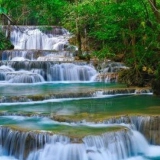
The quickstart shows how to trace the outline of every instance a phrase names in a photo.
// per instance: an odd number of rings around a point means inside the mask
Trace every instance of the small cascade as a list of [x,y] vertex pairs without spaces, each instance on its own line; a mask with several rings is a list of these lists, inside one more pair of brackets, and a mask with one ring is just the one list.
[[89,81],[91,78],[92,77],[96,74],[96,70],[94,70],[94,68],[87,65],[81,66],[70,63],[64,63],[60,64],[56,64],[50,68],[49,75],[48,77],[50,81]]
[[[158,146],[149,145],[144,136],[138,131],[129,128],[132,127],[127,123],[135,123],[136,119],[137,118],[133,117],[129,117],[125,116],[118,119],[111,119],[109,123],[120,123],[125,122],[127,124],[121,124],[121,125],[126,127],[118,131],[112,132],[107,132],[103,134],[94,136],[93,135],[85,136],[81,141],[79,139],[77,144],[77,139],[73,137],[71,138],[61,135],[52,135],[49,133],[43,133],[22,131],[18,131],[15,129],[10,129],[7,127],[0,127],[0,143],[2,155],[8,157],[14,156],[18,160],[42,160],[46,159],[48,160],[52,159],[59,160],[63,159],[66,160],[70,159],[74,160],[107,160],[105,159],[114,160],[118,160],[122,159],[135,158],[138,156],[142,158],[145,157],[151,159],[155,157],[160,157],[160,147]],[[94,124],[94,127],[98,127],[98,124]],[[143,124],[141,124],[137,127],[139,127]],[[140,119],[136,120],[141,120],[141,116]],[[150,119],[154,120],[153,118]]]
[[12,26],[11,29],[11,41],[14,46],[14,49],[23,49],[28,50],[33,49],[38,50],[36,49],[43,50],[57,50],[61,51],[64,50],[65,45],[68,46],[68,44],[69,32],[63,28],[61,27],[51,27],[48,29],[44,26],[45,27],[31,26]]
[[33,83],[44,82],[44,80],[42,76],[38,74],[26,71],[18,71],[16,72],[6,73],[5,76],[5,80],[10,83]]
[[[139,154],[144,154],[147,148],[148,148],[148,144],[142,135],[136,131],[132,131],[134,130],[130,131],[124,131],[112,133],[103,134],[102,136],[89,136],[84,138],[84,141],[87,147],[88,153],[90,153],[92,156],[93,157],[97,155],[100,155],[97,157],[102,157],[100,158],[101,160],[106,159],[116,159],[114,160],[124,159],[128,157],[135,156]],[[140,145],[139,143],[139,139],[142,143]]]
[[11,59],[11,61],[28,61],[28,59],[26,59],[23,57],[13,57],[15,58]]
[[109,72],[110,73],[116,72],[122,69],[126,69],[129,67],[126,67],[123,63],[117,62],[109,62],[107,63],[103,63],[101,67],[102,67],[102,72],[104,73],[108,72],[107,73]]
[[38,74],[32,72],[26,71],[16,71],[12,68],[8,66],[3,65],[1,66],[0,67],[0,81],[4,81],[10,83],[31,83],[44,82],[44,80],[42,76]]
[[98,76],[96,77],[96,81],[101,82],[117,82],[118,76],[118,74],[116,73],[102,73],[98,74]]
[[108,120],[104,121],[104,123],[111,124],[115,124],[113,123],[119,124],[123,123],[127,124],[131,124],[133,129],[135,129],[142,133],[147,139],[148,140],[150,144],[159,145],[160,143],[160,124],[159,126],[160,122],[160,116],[123,116],[119,118],[112,118]]
[[134,118],[136,117],[132,118],[132,123],[136,126],[137,130],[144,134],[145,136],[148,140],[150,144],[154,144],[159,145],[160,143],[160,124],[159,126],[160,122],[160,116],[140,116],[136,118]]
[[5,77],[7,73],[10,73],[14,71],[14,69],[12,69],[12,68],[8,66],[3,65],[1,66],[0,67],[0,81],[4,81],[6,77]]
[[45,145],[44,149],[40,149],[39,151],[33,151],[26,160],[37,160],[52,159],[59,160],[63,159],[66,160],[70,159],[75,160],[107,160],[105,159],[114,160],[124,159],[126,158],[143,154],[148,150],[149,146],[145,139],[141,134],[136,131],[129,131],[125,130],[127,131],[122,131],[111,133],[106,133],[99,136],[88,136],[84,138],[83,139],[83,143],[66,143],[68,144],[60,143],[50,143]]
[[21,57],[28,60],[37,61],[35,60],[44,61],[58,61],[57,58],[58,57],[63,57],[65,62],[65,58],[71,61],[72,59],[73,61],[73,57],[71,57],[70,53],[67,51],[57,51],[41,50],[6,50],[2,52],[2,61],[8,61],[12,60],[12,62],[15,57]]
[[122,69],[128,69],[128,67],[127,67],[122,63],[118,62],[114,62],[108,61],[110,62],[105,62],[99,65],[100,74],[98,74],[95,78],[96,81],[101,82],[117,82],[118,76],[117,72],[121,70]]
[[46,144],[44,149],[40,150],[36,152],[32,152],[27,159],[28,160],[42,160],[46,159],[48,160],[52,159],[59,160],[63,159],[64,160],[87,160],[87,157],[84,145],[82,144],[69,144],[58,143],[54,144]]
[[[71,63],[63,63],[51,62],[43,61],[45,62],[37,61],[9,61],[5,62],[1,62],[0,72],[1,78],[1,80],[5,80],[9,82],[10,83],[34,83],[48,81],[91,81],[93,76],[95,76],[97,73],[93,66],[88,65],[84,63],[75,64]],[[6,68],[10,68],[10,69],[9,73],[6,69]],[[4,69],[4,67],[5,68],[5,72]]]
[[[17,50],[10,50],[12,51],[8,50],[6,50],[2,52],[2,60],[12,60],[16,57],[20,57],[27,58],[26,55],[27,55],[27,51],[23,50],[25,51]],[[33,56],[32,54],[31,57]],[[29,54],[31,54],[30,52]]]
[[0,127],[0,144],[2,147],[3,156],[4,155],[9,156],[13,156],[17,158],[19,159],[17,160],[22,160],[26,159],[26,158],[30,152],[35,151],[35,152],[39,149],[44,147],[45,144],[50,142],[55,143],[65,143],[63,144],[69,143],[70,139],[68,137],[59,135],[50,135],[47,133],[42,133],[18,131],[10,129],[6,127]]
[[57,55],[50,54],[42,57],[38,57],[37,61],[63,61],[61,62],[66,61],[74,61],[74,59],[75,58],[66,56],[62,55],[59,55],[61,54]]

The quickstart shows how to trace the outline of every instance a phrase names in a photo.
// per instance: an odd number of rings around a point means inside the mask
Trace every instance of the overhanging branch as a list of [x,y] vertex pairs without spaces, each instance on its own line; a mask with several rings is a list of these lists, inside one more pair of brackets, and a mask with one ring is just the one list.
[[13,25],[14,23],[10,17],[4,13],[1,14],[4,15],[7,19],[8,20],[9,20]]

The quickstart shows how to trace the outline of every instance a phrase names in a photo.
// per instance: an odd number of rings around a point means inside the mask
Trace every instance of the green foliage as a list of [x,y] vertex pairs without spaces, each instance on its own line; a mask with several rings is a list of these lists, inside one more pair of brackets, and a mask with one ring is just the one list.
[[62,17],[63,11],[62,7],[66,4],[66,1],[64,0],[47,0],[43,1],[39,0],[15,0],[17,1],[9,0],[5,0],[5,3],[3,0],[2,5],[3,6],[8,10],[8,14],[13,18],[16,23],[16,24],[31,25],[54,25],[58,24]]
[[[124,55],[124,60],[126,64],[130,67],[130,71],[128,70],[123,73],[121,79],[126,81],[127,85],[137,85],[142,86],[149,82],[147,79],[152,79],[154,75],[160,75],[157,71],[157,66],[159,62],[159,56],[157,56],[160,51],[160,24],[157,18],[157,11],[156,14],[152,5],[146,0],[127,0],[123,1],[101,0],[84,0],[82,1],[76,1],[72,3],[65,8],[66,14],[63,23],[65,26],[67,28],[75,34],[77,34],[77,27],[81,35],[81,37],[87,39],[88,44],[90,49],[93,55],[101,59],[109,58],[113,58],[118,54]],[[156,7],[160,6],[160,2],[155,1]],[[148,68],[147,71],[143,71],[144,67]]]
[[98,51],[94,51],[93,50],[92,55],[98,58],[99,59],[103,59],[108,58],[112,59],[115,55],[113,51],[111,54],[111,51],[109,47],[106,46],[102,48],[102,49]]
[[4,13],[5,14],[7,14],[7,12],[6,8],[2,7],[2,4],[3,0],[0,0],[0,15]]
[[6,15],[7,11],[5,8],[4,8],[0,7],[0,14],[5,13]]
[[0,31],[0,50],[11,49],[13,48],[13,46],[10,42],[8,39],[7,41],[7,39],[1,30]]

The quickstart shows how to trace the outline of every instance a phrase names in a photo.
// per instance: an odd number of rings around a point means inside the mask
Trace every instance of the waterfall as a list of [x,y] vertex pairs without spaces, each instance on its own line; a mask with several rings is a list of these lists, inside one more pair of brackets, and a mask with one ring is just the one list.
[[60,159],[67,160],[87,160],[87,157],[84,145],[82,144],[67,144],[58,143],[54,144],[46,144],[44,148],[36,152],[31,153],[27,159],[28,160],[45,160],[43,159],[52,160],[50,159],[58,160],[62,160]]
[[123,63],[117,62],[113,62],[109,61],[109,62],[100,63],[98,69],[99,67],[100,73],[101,74],[97,74],[96,78],[95,76],[96,81],[103,82],[117,82],[118,76],[117,72],[122,69],[128,69],[128,67],[126,67]]
[[39,60],[46,61],[52,61],[52,60],[56,61],[57,58],[68,58],[69,61],[69,58],[71,58],[72,61],[74,59],[70,57],[70,56],[70,53],[67,51],[57,51],[41,50],[6,50],[2,52],[2,61],[7,61],[5,60],[10,61],[8,60],[16,61],[15,57],[21,57],[27,60],[31,60],[34,61],[38,60],[41,61]]
[[[76,47],[69,45],[69,40],[70,36],[69,32],[65,29],[61,27],[49,26],[51,27],[41,26],[43,27],[37,26],[11,26],[11,41],[14,46],[14,50],[4,51],[3,52],[0,58],[4,61],[14,61],[15,63],[20,62],[24,62],[23,66],[26,66],[26,61],[38,61],[42,62],[46,61],[63,62],[60,64],[50,65],[50,68],[46,71],[44,67],[40,68],[33,68],[28,69],[23,67],[21,69],[32,72],[33,70],[38,69],[40,74],[39,78],[34,78],[35,80],[31,80],[32,78],[27,73],[27,77],[20,80],[11,80],[8,78],[8,83],[30,83],[43,82],[41,75],[45,81],[87,81],[110,82],[116,82],[118,77],[117,72],[118,70],[126,68],[122,63],[114,62],[110,62],[99,64],[100,71],[99,75],[92,65],[92,68],[88,65],[83,66],[83,67],[76,64],[67,63],[61,64],[65,61],[69,62],[70,61],[75,61],[73,56],[75,51],[76,51]],[[18,69],[12,66],[16,71],[20,69],[20,65]],[[11,76],[8,73],[9,77],[13,77],[13,73]],[[16,74],[14,76],[16,77],[20,74]],[[2,79],[4,79],[2,74]],[[68,49],[73,48],[75,49]],[[5,31],[5,27],[4,28]]]
[[[35,88],[36,85],[19,85],[19,90],[17,85],[8,85],[8,83],[34,83],[74,81],[79,82],[90,82],[94,81],[101,82],[113,82],[117,81],[117,72],[121,69],[128,69],[123,64],[115,62],[100,63],[97,67],[100,73],[98,74],[94,66],[85,62],[75,62],[73,56],[76,51],[76,47],[69,45],[69,41],[70,35],[68,31],[61,27],[54,27],[22,26],[10,26],[11,35],[10,40],[14,46],[14,50],[9,50],[3,51],[0,57],[2,61],[0,61],[0,74],[1,90],[5,90],[5,95],[3,91],[0,98],[1,106],[0,116],[8,114],[43,116],[47,116],[58,120],[59,116],[72,115],[70,116],[88,115],[89,119],[95,112],[85,113],[91,108],[96,108],[90,104],[93,102],[90,98],[104,97],[108,95],[119,94],[132,94],[136,92],[135,90],[114,90],[106,91],[95,89],[87,90],[86,84],[82,87],[80,85],[76,92],[67,93],[75,86],[69,88],[61,86],[60,88],[51,85],[47,86],[40,86],[43,90],[43,92]],[[8,127],[0,126],[0,160],[135,160],[158,159],[160,156],[160,147],[152,144],[160,144],[159,133],[160,135],[160,117],[140,116],[125,116],[118,118],[112,118],[103,122],[106,124],[95,123],[93,127],[101,127],[107,130],[106,123],[111,124],[108,132],[98,135],[91,124],[89,125],[83,120],[77,123],[73,123],[69,120],[64,123],[59,122],[53,123],[52,119],[43,119],[39,121],[29,119],[24,122],[19,120],[7,120],[1,119],[1,124],[10,126]],[[63,127],[72,127],[73,131],[68,131],[68,136],[70,132],[78,131],[76,127],[86,127],[86,133],[88,128],[93,129],[94,135],[83,136],[83,138],[77,138],[78,135],[70,137],[62,135],[54,134],[54,130],[57,134],[58,127],[62,127],[61,134],[63,131]],[[88,103],[81,109],[81,101],[70,103],[66,103],[65,100],[75,98],[79,99],[84,97],[89,99]],[[97,115],[106,112],[105,106],[99,113],[99,111],[103,105],[101,102],[97,105],[102,105],[98,109]],[[111,131],[113,124],[119,124],[117,131]],[[40,131],[30,131],[24,127],[38,129]],[[63,98],[63,103],[57,103],[59,98]],[[27,86],[28,90],[25,95],[25,90],[22,86]],[[80,93],[79,88],[87,91]],[[41,129],[50,130],[52,132],[45,132]],[[9,88],[4,88],[6,82]],[[53,97],[56,102],[52,104]],[[14,90],[9,86],[15,86]],[[76,109],[72,109],[75,105]],[[63,121],[63,118],[58,121]],[[23,104],[21,102],[28,102]],[[35,103],[37,105],[31,105]]]
[[46,133],[42,133],[19,131],[13,130],[6,127],[0,127],[0,144],[2,147],[3,156],[4,155],[9,156],[13,156],[17,158],[19,159],[17,160],[22,160],[26,159],[26,158],[31,151],[35,151],[34,152],[38,151],[38,149],[43,148],[46,143],[52,142],[53,144],[58,142],[63,144],[69,143],[70,139],[69,138],[65,136],[57,135],[50,136],[50,135]]
[[38,74],[26,71],[18,71],[16,72],[6,73],[5,78],[5,80],[9,82],[10,83],[31,83],[44,82],[44,80],[42,76]]
[[56,64],[50,68],[48,78],[51,81],[88,81],[92,79],[90,78],[96,74],[96,70],[94,70],[94,68],[87,65],[82,65],[84,66],[78,65],[77,65],[70,63],[64,63],[60,64]]
[[132,156],[136,156],[141,154],[145,154],[149,147],[148,143],[146,141],[142,135],[136,131],[130,130],[132,131],[121,131],[113,133],[107,133],[103,134],[100,136],[88,136],[84,138],[83,139],[83,143],[54,143],[50,143],[46,144],[44,148],[37,151],[33,151],[28,157],[27,160],[45,160],[43,159],[52,160],[50,159],[59,160],[70,160],[68,159],[75,160],[106,160],[106,159],[110,160],[114,160],[125,159]]
[[14,49],[27,49],[27,50],[31,49],[50,50],[64,50],[64,46],[69,44],[68,43],[69,33],[64,28],[60,27],[50,27],[47,31],[47,29],[44,30],[46,27],[28,26],[21,26],[15,27],[17,26],[12,26],[11,31],[11,41],[14,46]]
[[44,80],[42,76],[38,74],[32,72],[26,71],[16,71],[12,68],[8,66],[3,65],[1,66],[0,67],[0,81],[4,81],[4,80],[10,83],[32,83],[43,82]]
[[4,80],[9,83],[34,83],[48,81],[91,81],[92,79],[97,73],[93,66],[83,63],[85,64],[77,63],[59,63],[55,62],[27,61],[15,61],[17,62],[12,61],[8,61],[6,62],[1,62],[0,71],[0,81]]
[[[107,160],[105,159],[112,160],[116,160],[132,158],[145,160],[144,156],[145,157],[151,159],[155,157],[160,157],[160,147],[158,146],[149,145],[149,144],[141,133],[135,130],[129,129],[130,128],[123,129],[119,131],[113,132],[108,132],[101,135],[94,136],[92,135],[84,137],[81,142],[77,143],[73,142],[71,138],[61,135],[51,135],[47,133],[43,133],[22,131],[17,131],[13,129],[10,129],[6,127],[0,127],[0,158],[6,160],[42,160],[46,159],[47,160],[62,160],[60,159],[67,160],[71,159],[74,160]],[[128,119],[122,118],[124,120]]]
[[104,121],[104,123],[111,124],[119,124],[123,123],[127,124],[131,124],[132,128],[133,129],[137,130],[143,134],[146,137],[150,144],[159,145],[160,143],[160,137],[159,139],[160,131],[160,116],[123,116],[119,118],[112,118],[108,120]]
[[12,68],[8,66],[3,65],[1,66],[0,67],[0,81],[4,81],[5,79],[5,77],[6,73],[10,73],[14,71],[14,69],[12,69]]

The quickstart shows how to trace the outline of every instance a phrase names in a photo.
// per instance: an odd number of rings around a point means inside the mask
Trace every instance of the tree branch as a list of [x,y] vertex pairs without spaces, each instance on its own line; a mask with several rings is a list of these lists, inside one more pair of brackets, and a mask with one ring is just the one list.
[[4,13],[1,14],[4,15],[10,22],[14,24],[14,23],[10,17]]

